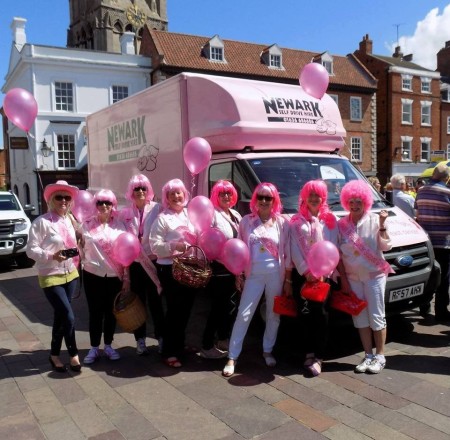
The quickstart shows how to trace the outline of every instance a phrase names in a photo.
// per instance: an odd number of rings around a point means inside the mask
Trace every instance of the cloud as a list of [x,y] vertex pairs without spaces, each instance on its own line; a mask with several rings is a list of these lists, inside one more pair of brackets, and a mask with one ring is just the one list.
[[[435,8],[430,11],[423,20],[418,22],[413,36],[401,36],[399,39],[399,44],[401,48],[401,52],[406,55],[413,54],[413,62],[428,69],[435,70],[437,62],[436,55],[439,50],[445,47],[445,42],[450,40],[450,4],[443,9],[442,15],[439,15],[439,8]],[[396,44],[392,44],[390,48],[394,54]]]

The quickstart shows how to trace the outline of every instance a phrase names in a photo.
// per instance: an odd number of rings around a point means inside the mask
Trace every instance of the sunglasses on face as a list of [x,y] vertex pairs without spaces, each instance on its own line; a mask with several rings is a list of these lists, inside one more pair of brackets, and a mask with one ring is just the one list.
[[257,197],[256,197],[258,201],[265,201],[269,202],[273,200],[273,197],[272,196],[262,195],[257,195]]
[[142,186],[137,186],[139,187],[136,187],[132,190],[136,192],[140,191],[145,192],[147,191],[147,188]]
[[223,191],[225,192],[219,192],[219,196],[222,197],[226,197],[226,196],[230,197],[232,196],[232,192],[228,191]]
[[55,195],[54,198],[55,200],[60,202],[61,201],[71,201],[72,199],[73,198],[69,195]]
[[96,202],[96,206],[100,206],[104,205],[108,206],[112,206],[112,202],[110,201],[105,200],[103,201],[99,200]]

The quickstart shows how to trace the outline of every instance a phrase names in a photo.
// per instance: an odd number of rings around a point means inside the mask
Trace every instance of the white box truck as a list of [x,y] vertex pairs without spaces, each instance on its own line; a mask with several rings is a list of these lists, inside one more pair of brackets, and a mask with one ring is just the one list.
[[[236,187],[239,195],[238,209],[245,214],[254,188],[261,181],[273,182],[280,191],[285,213],[290,214],[296,212],[299,189],[307,180],[321,178],[329,183],[329,205],[338,216],[344,214],[339,201],[339,188],[352,179],[365,179],[364,175],[346,158],[340,154],[346,134],[336,102],[326,94],[320,100],[306,94],[300,86],[189,73],[182,73],[87,117],[89,189],[110,188],[122,200],[129,178],[136,173],[146,173],[158,197],[165,182],[176,177],[181,178],[193,195],[209,195],[210,188],[218,179],[230,179]],[[387,313],[394,313],[412,308],[429,301],[440,279],[440,269],[434,258],[433,251],[426,233],[415,221],[390,203],[373,190],[373,211],[387,209],[389,213],[388,224],[394,247],[384,255],[395,271],[388,279],[385,296]],[[193,178],[183,161],[183,146],[192,137],[202,137],[211,144],[212,158],[207,168]]]

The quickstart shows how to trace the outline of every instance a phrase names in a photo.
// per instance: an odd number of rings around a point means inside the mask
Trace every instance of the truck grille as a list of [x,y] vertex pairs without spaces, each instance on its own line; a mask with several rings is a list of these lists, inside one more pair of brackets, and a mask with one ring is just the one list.
[[[419,243],[411,245],[392,248],[390,251],[384,253],[384,256],[387,261],[395,271],[395,274],[389,274],[390,277],[398,275],[411,273],[422,270],[431,265],[430,253],[426,243]],[[413,259],[412,264],[406,267],[397,264],[396,259],[409,254]]]
[[0,220],[0,234],[3,235],[9,235],[13,234],[14,230],[14,224],[16,223],[10,220]]

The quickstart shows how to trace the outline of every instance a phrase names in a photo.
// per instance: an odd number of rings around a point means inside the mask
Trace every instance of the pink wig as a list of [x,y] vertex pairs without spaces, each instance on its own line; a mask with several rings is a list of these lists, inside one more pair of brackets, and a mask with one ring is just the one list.
[[108,189],[102,189],[95,193],[94,198],[94,202],[96,205],[97,201],[109,201],[112,203],[113,211],[116,211],[117,207],[117,201],[116,197],[112,191]]
[[163,186],[162,191],[162,204],[165,209],[169,208],[169,203],[168,198],[169,192],[174,191],[182,191],[184,195],[184,202],[183,206],[186,206],[189,200],[189,193],[185,187],[184,183],[180,179],[176,178],[169,181]]
[[362,180],[352,180],[344,185],[341,191],[340,196],[341,203],[345,210],[350,211],[349,201],[352,199],[360,199],[363,204],[363,210],[365,214],[370,210],[373,203],[373,198],[371,189],[368,183]]
[[253,214],[258,214],[257,205],[257,196],[264,191],[269,193],[273,197],[273,201],[271,213],[272,216],[280,214],[282,210],[282,205],[280,197],[277,188],[271,183],[265,182],[261,182],[263,183],[258,184],[253,193],[250,203],[250,209]]
[[237,202],[238,197],[237,192],[235,188],[232,183],[226,180],[220,180],[215,183],[212,189],[210,199],[212,203],[215,208],[220,208],[219,199],[219,194],[222,192],[231,192],[230,207],[233,207]]
[[154,196],[154,192],[150,182],[146,176],[142,174],[138,174],[131,177],[130,181],[129,181],[125,197],[128,201],[134,202],[133,196],[134,188],[139,187],[147,187],[146,196],[146,203],[148,203],[152,200]]
[[331,212],[327,203],[327,198],[328,192],[326,183],[322,180],[317,179],[306,182],[304,186],[301,188],[298,201],[299,205],[299,211],[306,219],[310,220],[311,215],[307,206],[307,199],[311,193],[316,193],[321,199],[321,205],[320,203],[318,218],[324,222],[329,229],[334,229],[336,225],[336,219],[332,212]]

